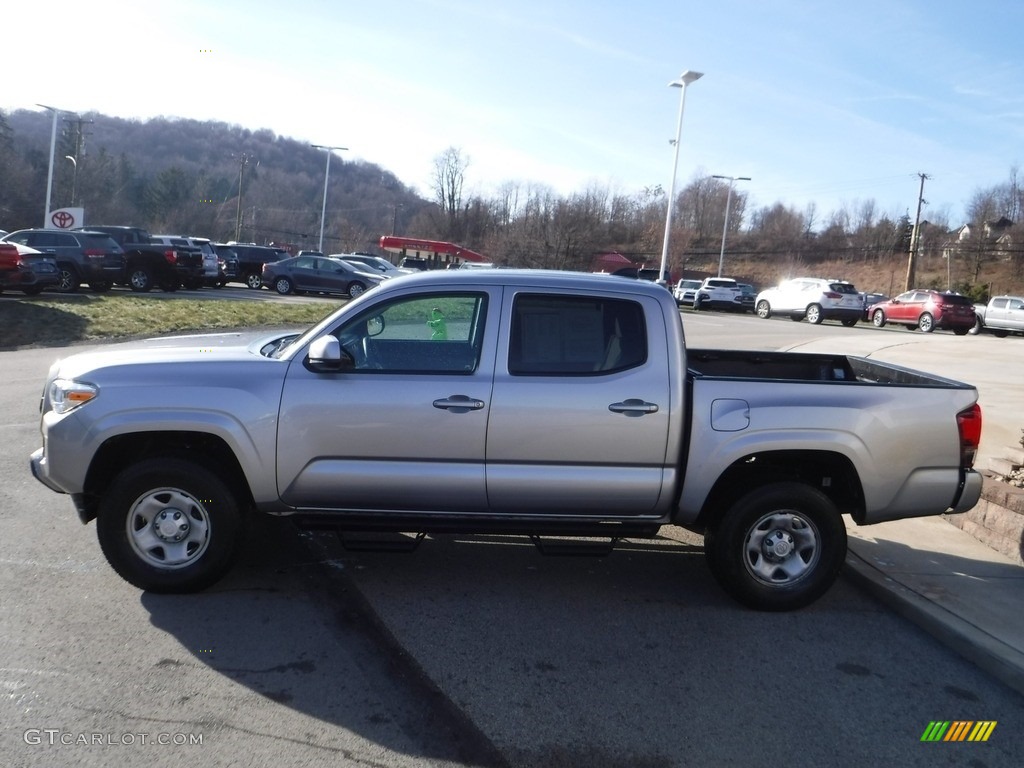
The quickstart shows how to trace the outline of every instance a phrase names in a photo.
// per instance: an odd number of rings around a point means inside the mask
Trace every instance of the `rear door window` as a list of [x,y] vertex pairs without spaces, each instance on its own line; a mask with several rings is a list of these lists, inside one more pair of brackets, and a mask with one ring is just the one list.
[[645,318],[641,305],[633,301],[602,297],[535,295],[525,294],[517,297],[513,307],[508,366],[509,373],[516,376],[591,376],[611,373],[642,365],[647,359],[647,348]]

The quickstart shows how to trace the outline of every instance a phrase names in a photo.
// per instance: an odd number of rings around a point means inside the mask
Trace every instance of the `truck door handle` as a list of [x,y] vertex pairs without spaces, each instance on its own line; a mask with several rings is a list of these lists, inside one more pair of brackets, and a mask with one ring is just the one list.
[[432,404],[435,408],[447,410],[453,413],[466,413],[473,410],[478,410],[484,408],[485,402],[463,395],[452,395],[445,398],[434,400]]
[[611,412],[620,413],[632,417],[636,417],[648,414],[655,413],[659,410],[657,405],[653,403],[649,403],[637,398],[631,398],[624,401],[610,404],[608,408]]

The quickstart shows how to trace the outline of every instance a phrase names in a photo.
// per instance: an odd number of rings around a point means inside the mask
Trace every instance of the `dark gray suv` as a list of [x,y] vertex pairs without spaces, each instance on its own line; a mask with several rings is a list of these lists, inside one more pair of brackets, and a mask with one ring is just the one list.
[[124,251],[114,240],[104,233],[82,230],[70,231],[46,229],[22,229],[4,236],[2,240],[21,244],[53,256],[57,263],[59,275],[57,290],[68,293],[76,292],[82,283],[87,283],[94,292],[103,292],[109,290],[113,283],[124,279]]

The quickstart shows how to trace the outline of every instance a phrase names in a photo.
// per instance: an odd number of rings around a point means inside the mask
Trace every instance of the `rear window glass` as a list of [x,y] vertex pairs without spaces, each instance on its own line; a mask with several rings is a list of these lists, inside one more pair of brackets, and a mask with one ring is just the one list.
[[973,306],[973,302],[969,297],[955,294],[944,294],[940,297],[943,303],[951,305],[969,305]]
[[532,376],[591,376],[611,373],[638,366],[646,362],[647,356],[645,319],[641,305],[634,301],[599,297],[535,295],[525,294],[517,297],[513,309],[508,368],[511,375]]
[[831,290],[843,294],[854,294],[858,293],[854,285],[850,283],[831,283],[830,286]]

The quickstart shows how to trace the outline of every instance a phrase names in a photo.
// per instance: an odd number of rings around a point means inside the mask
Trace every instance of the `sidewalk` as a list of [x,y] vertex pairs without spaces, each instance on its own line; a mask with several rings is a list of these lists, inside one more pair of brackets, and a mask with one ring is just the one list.
[[1024,568],[939,516],[889,522],[862,527],[848,521],[849,551],[844,572],[886,604],[989,673],[1024,694]]

